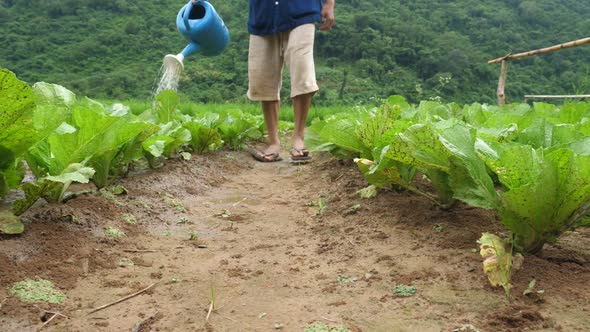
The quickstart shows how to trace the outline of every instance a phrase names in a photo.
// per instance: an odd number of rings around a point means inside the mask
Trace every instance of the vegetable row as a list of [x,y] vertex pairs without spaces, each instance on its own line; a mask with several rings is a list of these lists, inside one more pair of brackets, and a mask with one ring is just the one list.
[[[11,189],[21,188],[26,196],[12,204],[12,213],[19,216],[41,197],[53,203],[62,201],[70,184],[93,182],[98,189],[105,187],[129,171],[129,166],[139,160],[147,160],[152,168],[161,165],[164,160],[186,152],[202,153],[215,151],[224,146],[238,150],[246,140],[256,140],[263,136],[263,118],[234,110],[217,113],[209,113],[204,110],[194,110],[193,115],[181,114],[177,109],[180,100],[174,91],[164,91],[156,97],[152,107],[139,115],[133,115],[126,106],[119,104],[108,106],[88,98],[78,98],[70,91],[61,86],[47,83],[37,83],[31,87],[8,70],[0,69],[0,198],[5,197]],[[11,213],[4,211],[0,214],[0,233],[22,233],[22,225],[13,228],[5,225],[18,225]],[[27,165],[36,180],[21,185]]]
[[[400,187],[430,199],[442,208],[449,209],[458,201],[477,207],[496,211],[502,223],[511,234],[511,239],[517,251],[533,253],[539,252],[545,243],[552,243],[564,232],[590,223],[590,105],[586,103],[571,103],[558,107],[547,103],[517,104],[500,107],[477,104],[463,106],[424,101],[417,106],[409,105],[402,97],[395,96],[389,98],[381,107],[373,109],[360,109],[316,122],[310,127],[307,144],[318,151],[329,151],[340,157],[354,157],[359,168],[369,183],[377,187]],[[434,190],[424,190],[421,178],[426,178]]]

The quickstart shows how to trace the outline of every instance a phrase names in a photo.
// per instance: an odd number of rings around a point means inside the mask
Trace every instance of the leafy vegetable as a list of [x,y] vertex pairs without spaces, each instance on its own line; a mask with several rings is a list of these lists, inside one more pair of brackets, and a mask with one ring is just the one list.
[[32,118],[34,106],[34,96],[32,91],[26,83],[18,80],[13,73],[5,69],[0,69],[0,197],[5,196],[11,188],[15,188],[19,184],[23,174],[19,159],[27,150],[34,141],[35,133],[32,124]]
[[42,197],[54,202],[61,202],[67,189],[72,182],[87,183],[94,174],[94,169],[85,166],[81,163],[72,163],[58,175],[41,178],[36,182],[31,182],[25,183],[22,187],[25,194],[25,198],[17,201],[13,204],[13,210],[16,215],[22,214],[35,203],[38,199]]

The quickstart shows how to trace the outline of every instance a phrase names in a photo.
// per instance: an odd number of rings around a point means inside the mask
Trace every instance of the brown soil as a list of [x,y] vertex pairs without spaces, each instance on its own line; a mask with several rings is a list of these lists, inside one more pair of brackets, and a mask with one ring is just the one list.
[[[483,274],[476,242],[482,232],[503,232],[493,213],[460,205],[451,211],[441,211],[429,201],[405,192],[383,191],[374,199],[364,200],[354,193],[367,185],[351,163],[318,156],[310,165],[294,166],[287,163],[256,163],[244,153],[228,153],[195,157],[190,161],[170,161],[161,169],[134,175],[120,182],[129,192],[113,201],[98,195],[84,195],[61,205],[39,205],[26,213],[27,231],[20,237],[0,237],[0,331],[34,331],[47,319],[44,310],[59,311],[70,318],[57,317],[45,327],[45,331],[241,331],[301,331],[315,320],[356,331],[472,331],[470,325],[482,331],[590,331],[590,232],[583,230],[567,234],[557,245],[547,248],[542,258],[527,255],[523,269],[514,276],[514,300],[508,304],[501,289],[491,288]],[[52,281],[69,296],[62,305],[26,304],[8,295],[8,289],[15,281],[38,276]],[[92,314],[88,311],[153,285],[158,284],[147,292]],[[416,286],[417,294],[409,298],[395,297],[392,288],[402,284]],[[544,293],[528,297],[522,295],[532,277]],[[104,236],[106,227],[116,227],[126,232],[127,236],[116,240]],[[124,222],[123,214],[133,214],[139,222],[135,225]],[[212,298],[216,306],[206,322]],[[317,203],[320,198],[326,205],[321,212]]]

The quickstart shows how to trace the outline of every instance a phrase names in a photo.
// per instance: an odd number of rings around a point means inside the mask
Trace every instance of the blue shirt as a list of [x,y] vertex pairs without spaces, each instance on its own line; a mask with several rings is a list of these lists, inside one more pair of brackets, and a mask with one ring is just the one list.
[[256,35],[269,35],[290,30],[298,26],[309,23],[321,22],[321,16],[322,0],[249,0],[249,12],[248,29],[249,33]]

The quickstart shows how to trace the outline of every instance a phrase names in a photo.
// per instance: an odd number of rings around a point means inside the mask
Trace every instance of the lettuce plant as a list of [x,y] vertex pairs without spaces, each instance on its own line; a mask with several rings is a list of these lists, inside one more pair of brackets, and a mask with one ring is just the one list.
[[487,206],[496,209],[504,226],[514,234],[516,248],[521,251],[535,253],[540,251],[545,243],[554,242],[560,234],[577,226],[585,224],[590,213],[590,155],[582,155],[566,148],[550,149],[535,149],[529,146],[517,144],[502,144],[478,140],[476,146],[478,152],[488,166],[497,176],[504,188],[499,193],[500,199]]
[[34,141],[36,135],[33,126],[34,95],[31,89],[25,82],[18,80],[13,73],[5,69],[0,69],[0,197],[5,196],[10,189],[16,188],[19,184],[24,174],[24,168],[21,161],[23,156],[29,147]]

